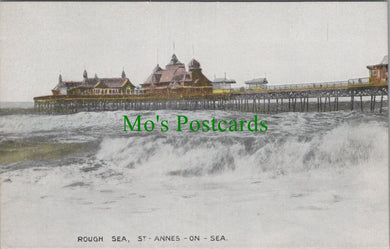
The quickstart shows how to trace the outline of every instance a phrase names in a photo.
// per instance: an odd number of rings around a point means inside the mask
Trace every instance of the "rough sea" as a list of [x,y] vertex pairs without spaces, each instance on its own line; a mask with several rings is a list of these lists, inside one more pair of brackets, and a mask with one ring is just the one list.
[[[389,231],[388,190],[388,110],[383,114],[363,113],[346,111],[319,113],[297,113],[257,114],[259,118],[268,121],[268,132],[191,132],[187,125],[182,133],[175,131],[177,115],[186,115],[189,119],[252,120],[254,113],[226,111],[122,111],[110,112],[85,112],[67,115],[47,115],[25,112],[8,112],[0,116],[1,194],[1,248],[55,248],[96,247],[148,248],[165,247],[206,248],[387,248]],[[157,115],[169,121],[169,131],[164,133],[157,129],[152,132],[123,132],[124,115],[155,120]],[[77,242],[80,236],[104,236],[104,242]],[[155,236],[175,236],[172,241],[155,241]],[[113,242],[112,236],[126,237],[127,241]],[[211,236],[223,236],[225,240],[211,241]],[[190,236],[200,236],[200,241],[189,241]],[[138,236],[146,236],[146,241],[138,242]]]

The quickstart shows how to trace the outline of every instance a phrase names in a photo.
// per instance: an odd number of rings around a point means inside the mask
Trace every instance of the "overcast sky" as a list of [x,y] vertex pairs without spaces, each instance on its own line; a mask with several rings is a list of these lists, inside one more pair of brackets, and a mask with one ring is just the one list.
[[266,76],[270,84],[315,82],[341,80],[358,77],[369,77],[366,65],[379,63],[387,52],[387,3],[383,2],[279,3],[132,3],[53,2],[49,3],[1,2],[0,7],[0,64],[0,101],[32,101],[33,96],[48,95],[57,83],[60,71],[64,80],[81,80],[84,66],[91,78],[96,73],[100,77],[119,77],[124,66],[127,75],[135,86],[143,83],[157,63],[164,67],[169,61],[175,44],[175,52],[181,62],[188,63],[193,56],[200,62],[205,75],[212,80],[214,76],[234,78],[240,87],[245,80]]

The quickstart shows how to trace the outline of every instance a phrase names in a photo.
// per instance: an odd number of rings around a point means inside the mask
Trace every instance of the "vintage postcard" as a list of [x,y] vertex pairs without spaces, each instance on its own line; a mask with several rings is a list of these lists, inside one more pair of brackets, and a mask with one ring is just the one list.
[[388,53],[387,2],[370,2],[4,2],[0,3],[0,208],[1,248],[371,248],[389,248],[389,226]]

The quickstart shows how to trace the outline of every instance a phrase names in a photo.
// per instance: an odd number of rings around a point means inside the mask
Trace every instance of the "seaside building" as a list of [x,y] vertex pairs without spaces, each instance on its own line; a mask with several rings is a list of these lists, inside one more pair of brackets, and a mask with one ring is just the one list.
[[388,82],[388,57],[386,54],[382,60],[380,64],[372,65],[368,65],[367,67],[369,70],[369,83],[373,84],[382,83]]
[[125,72],[123,69],[121,77],[115,78],[100,78],[96,75],[92,78],[88,78],[88,74],[86,70],[84,70],[83,75],[83,81],[63,81],[61,73],[59,76],[59,80],[57,85],[52,91],[52,95],[120,95],[133,94],[135,87],[126,76]]
[[211,81],[207,79],[207,77],[203,75],[202,70],[198,61],[193,58],[188,65],[189,71],[186,70],[184,63],[180,62],[174,53],[168,65],[163,69],[157,64],[152,73],[143,84],[141,84],[143,90],[145,94],[156,94],[160,95],[175,94],[207,94],[212,93],[212,86]]
[[251,80],[245,81],[245,84],[247,84],[248,89],[252,89],[261,88],[265,85],[269,83],[268,82],[266,78],[255,78],[257,79],[253,79]]
[[236,84],[236,82],[234,79],[230,79],[226,78],[226,73],[224,78],[216,78],[212,81],[212,85],[213,93],[230,93],[232,88],[231,89],[231,84]]

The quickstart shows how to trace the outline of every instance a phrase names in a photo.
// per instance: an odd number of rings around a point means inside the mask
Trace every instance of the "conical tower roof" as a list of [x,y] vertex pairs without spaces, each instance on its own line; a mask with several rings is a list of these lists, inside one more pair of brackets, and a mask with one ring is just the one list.
[[174,54],[173,54],[169,64],[177,64],[181,63],[178,59],[176,55]]
[[188,66],[190,70],[195,69],[200,69],[200,64],[197,60],[193,59],[192,59],[188,65]]

